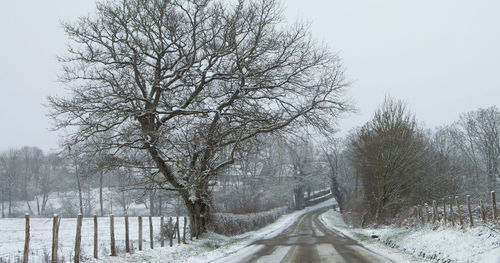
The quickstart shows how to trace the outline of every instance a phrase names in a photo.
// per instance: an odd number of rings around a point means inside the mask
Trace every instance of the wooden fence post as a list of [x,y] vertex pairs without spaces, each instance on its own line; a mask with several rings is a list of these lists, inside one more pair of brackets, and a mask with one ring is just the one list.
[[25,239],[24,250],[23,259],[23,263],[27,263],[29,258],[29,250],[30,232],[30,226],[29,215],[30,214],[26,213],[25,218]]
[[187,220],[186,216],[184,216],[184,220],[183,231],[183,244],[186,244],[186,230]]
[[81,238],[82,216],[83,218],[82,214],[79,214],[77,218],[77,226],[75,242],[75,249],[74,254],[75,252],[74,258],[74,262],[77,263],[79,262],[80,256]]
[[447,217],[448,219],[447,212],[446,203],[446,199],[443,198],[443,204],[444,222],[445,226],[447,223]]
[[419,210],[420,218],[422,224],[425,224],[425,218],[423,212],[423,208],[420,204],[419,206]]
[[110,215],[110,241],[111,256],[115,256],[117,255],[116,252],[115,242],[114,227],[114,216],[112,215]]
[[430,218],[429,207],[427,203],[425,204],[426,214],[426,222],[428,223],[430,222]]
[[434,200],[432,201],[433,209],[433,223],[435,223],[437,219],[438,222],[439,220],[438,216],[439,217],[437,210],[436,201]]
[[418,210],[417,206],[414,206],[414,214],[416,222],[418,223],[419,218],[418,215]]
[[471,204],[470,195],[467,195],[467,200],[468,210],[470,223],[470,227],[473,227],[474,225],[473,217],[472,212]]
[[459,216],[460,225],[463,226],[464,222],[463,224],[463,220],[461,212],[461,208],[460,203],[458,199],[458,196],[455,196],[455,200],[457,208],[458,218]]
[[58,243],[59,223],[59,217],[56,215],[54,215],[53,220],[52,242],[52,246],[51,263],[57,263],[58,261],[57,253],[58,247]]
[[152,250],[154,246],[153,244],[154,240],[153,239],[153,230],[152,217],[150,214],[149,219],[149,229],[150,243],[150,247]]
[[160,243],[161,247],[164,247],[164,234],[165,236],[164,227],[164,218],[162,215],[160,218]]
[[141,251],[142,251],[142,217],[140,216],[138,216],[138,250]]
[[201,226],[203,225],[203,221],[204,219],[201,214],[200,217],[200,218],[195,220],[196,236],[197,241],[199,238],[199,237],[201,230]]
[[179,245],[181,240],[180,235],[180,226],[179,217],[177,214],[176,220],[177,236],[178,243]]
[[129,234],[129,224],[128,215],[125,215],[125,239],[126,253],[130,253],[130,249]]
[[450,212],[450,219],[452,223],[453,228],[455,225],[455,221],[453,207],[453,201],[452,197],[449,198]]
[[98,259],[98,219],[97,215],[94,215],[93,219],[94,227],[94,237],[93,250],[93,254],[95,259]]
[[496,220],[498,216],[498,212],[496,202],[496,196],[495,191],[492,191],[491,194],[492,203],[492,207],[493,219]]
[[417,204],[415,207],[416,212],[415,210],[416,214],[416,222],[419,223],[420,221],[420,214],[419,207]]
[[194,233],[194,221],[195,221],[193,216],[191,216],[190,219],[190,241],[194,240],[193,239]]
[[168,223],[169,229],[169,244],[171,248],[173,245],[173,236],[175,229],[173,227],[172,217],[170,217],[169,220],[169,225]]
[[482,222],[485,223],[487,222],[486,215],[486,213],[483,201],[481,199],[480,201],[480,211],[482,219]]

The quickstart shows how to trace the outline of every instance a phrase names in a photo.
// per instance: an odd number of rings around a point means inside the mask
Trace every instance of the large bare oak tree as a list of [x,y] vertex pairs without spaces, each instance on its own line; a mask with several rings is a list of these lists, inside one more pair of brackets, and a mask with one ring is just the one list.
[[124,0],[98,2],[96,14],[63,25],[71,42],[66,55],[61,58],[64,70],[61,78],[69,88],[70,94],[64,97],[48,97],[56,129],[66,129],[70,132],[65,142],[72,144],[91,141],[100,144],[95,148],[112,152],[117,155],[139,156],[154,166],[158,173],[150,178],[162,188],[179,191],[198,230],[204,214],[208,213],[210,202],[209,185],[214,182],[219,171],[234,162],[235,154],[246,143],[262,133],[269,133],[306,125],[328,128],[333,119],[348,108],[342,93],[346,86],[339,58],[312,40],[307,26],[300,23],[285,25],[280,5],[274,0],[247,1],[173,0]]

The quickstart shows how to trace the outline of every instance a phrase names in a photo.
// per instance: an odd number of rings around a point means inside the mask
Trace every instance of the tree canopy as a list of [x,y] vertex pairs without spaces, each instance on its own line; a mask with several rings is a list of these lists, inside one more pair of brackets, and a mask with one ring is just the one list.
[[298,23],[286,25],[279,4],[274,0],[249,1],[245,0],[234,2],[202,0],[124,0],[98,2],[95,14],[64,24],[64,29],[70,40],[68,53],[60,59],[64,69],[61,79],[69,88],[70,96],[48,98],[55,129],[66,129],[70,131],[66,141],[68,145],[84,142],[90,147],[119,154],[146,156],[162,177],[157,181],[168,183],[169,187],[180,192],[190,211],[204,209],[199,206],[206,206],[207,186],[220,170],[234,162],[234,153],[242,148],[244,143],[263,133],[269,133],[299,126],[310,125],[327,130],[331,129],[332,119],[349,108],[342,96],[347,85],[339,58],[325,47],[319,45],[313,41],[306,25]]

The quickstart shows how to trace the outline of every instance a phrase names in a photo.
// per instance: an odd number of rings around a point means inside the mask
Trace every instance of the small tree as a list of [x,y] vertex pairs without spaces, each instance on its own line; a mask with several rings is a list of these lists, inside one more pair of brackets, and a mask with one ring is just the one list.
[[364,190],[364,201],[369,207],[368,215],[378,223],[384,218],[386,211],[396,211],[404,204],[411,203],[412,190],[419,181],[423,174],[423,170],[426,166],[427,158],[426,159],[427,148],[423,133],[418,127],[414,117],[407,111],[404,102],[386,98],[383,104],[376,112],[372,120],[357,131],[351,142],[351,150],[355,165],[360,175]]

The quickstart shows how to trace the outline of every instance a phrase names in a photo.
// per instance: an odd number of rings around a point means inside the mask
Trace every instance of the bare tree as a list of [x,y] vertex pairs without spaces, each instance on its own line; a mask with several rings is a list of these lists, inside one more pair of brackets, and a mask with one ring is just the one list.
[[214,202],[218,211],[223,211],[233,213],[246,213],[257,212],[267,210],[273,207],[291,205],[292,190],[295,185],[290,159],[285,138],[279,135],[274,134],[272,135],[260,135],[257,139],[246,143],[244,149],[236,154],[235,164],[223,170],[219,176],[218,185],[220,190],[215,193]]
[[469,112],[461,115],[459,120],[455,125],[456,128],[454,133],[455,143],[462,151],[465,156],[473,163],[476,169],[476,177],[483,175],[487,178],[488,191],[496,190],[496,182],[499,175],[500,149],[500,111],[494,106],[487,108]]
[[1,157],[0,155],[0,181],[1,209],[2,218],[5,218],[5,201],[6,193],[8,186],[7,173],[7,169],[5,161],[3,154]]
[[357,131],[351,142],[352,152],[354,163],[360,174],[363,185],[365,196],[364,200],[369,206],[367,213],[377,223],[381,222],[386,216],[386,212],[396,212],[403,204],[411,204],[413,191],[412,190],[422,177],[424,167],[427,167],[427,147],[423,132],[419,129],[413,116],[409,114],[403,102],[387,98],[383,104],[376,112],[372,120]]
[[[13,205],[14,198],[16,198],[16,192],[17,188],[15,186],[19,181],[21,170],[21,161],[20,152],[14,149],[10,149],[6,152],[0,156],[0,163],[3,168],[4,174],[4,191],[6,191],[8,202],[8,211],[7,216],[10,217],[14,214]],[[3,211],[3,203],[2,205],[2,213]]]
[[318,178],[320,178],[318,171],[320,167],[317,162],[315,151],[315,149],[308,137],[301,137],[287,143],[287,148],[292,168],[292,177],[294,181],[294,201],[295,209],[298,210],[302,209],[305,205],[305,196],[306,192],[308,198],[310,195],[311,189],[315,184]]
[[99,199],[99,208],[101,216],[104,216],[104,196],[103,192],[104,182],[104,176],[111,172],[119,172],[119,165],[120,160],[111,155],[108,150],[102,150],[94,149],[90,146],[94,153],[90,158],[90,163],[89,172],[96,177],[98,177]]
[[86,162],[84,155],[85,153],[80,152],[80,147],[72,146],[74,147],[68,146],[68,151],[66,156],[65,154],[65,158],[69,159],[71,161],[67,164],[70,165],[69,170],[72,170],[75,180],[77,188],[78,194],[78,203],[79,213],[83,215],[84,213],[83,195],[82,178],[84,174],[85,167],[84,166]]
[[414,196],[422,203],[432,199],[439,200],[443,198],[458,195],[460,192],[460,186],[467,184],[463,179],[465,165],[466,161],[455,146],[453,136],[452,138],[453,128],[449,126],[445,126],[436,129],[435,131],[427,133],[428,157],[432,161],[428,163],[420,185],[415,185],[415,190],[419,192],[420,196]]
[[[33,211],[29,202],[31,200],[32,196],[28,194],[28,186],[33,178],[34,184],[34,190],[32,185],[31,187],[34,191],[34,197],[38,200],[36,195],[38,194],[40,185],[42,171],[44,163],[45,156],[42,150],[36,147],[31,147],[25,146],[20,149],[20,153],[22,161],[23,170],[22,171],[23,176],[22,185],[22,189],[23,197],[28,207],[30,214],[33,214]],[[38,215],[40,215],[40,210],[38,205],[37,208]]]
[[67,139],[68,144],[78,143],[100,134],[107,134],[101,149],[111,149],[116,154],[138,151],[147,154],[162,176],[155,181],[164,188],[179,191],[194,222],[203,231],[203,216],[209,212],[210,198],[209,187],[216,178],[217,173],[234,162],[234,153],[238,151],[241,143],[263,133],[268,133],[292,127],[300,122],[328,129],[331,118],[346,110],[347,103],[341,99],[345,84],[339,58],[313,42],[305,25],[284,26],[280,7],[275,0],[250,1],[244,0],[231,4],[222,1],[192,0],[165,1],[161,0],[134,0],[97,3],[97,15],[81,18],[75,23],[64,23],[64,29],[72,42],[68,55],[60,60],[64,66],[63,79],[72,90],[69,98],[49,97],[56,129],[78,127]]
[[328,165],[328,176],[330,180],[330,188],[333,195],[336,200],[339,207],[340,212],[343,213],[345,209],[345,200],[347,196],[347,192],[345,188],[341,183],[341,173],[346,169],[345,164],[342,159],[342,150],[340,144],[341,144],[340,140],[331,138],[328,143],[327,146],[322,148],[326,161]]
[[55,188],[54,184],[56,183],[56,174],[61,173],[63,166],[64,162],[56,153],[51,153],[46,156],[44,160],[44,165],[42,170],[40,174],[35,183],[37,190],[35,197],[36,198],[38,215],[46,215],[46,207],[49,200],[49,195]]

